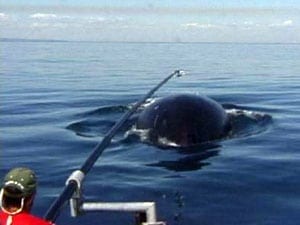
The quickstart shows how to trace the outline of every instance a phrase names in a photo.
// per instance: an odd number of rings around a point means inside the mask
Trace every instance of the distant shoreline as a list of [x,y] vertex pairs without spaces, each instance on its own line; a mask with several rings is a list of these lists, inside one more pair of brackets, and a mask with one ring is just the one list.
[[154,42],[144,41],[146,42],[141,41],[137,42],[123,41],[99,41],[79,40],[69,40],[49,39],[35,39],[15,38],[0,38],[0,42],[43,42],[64,43],[80,42],[85,43],[117,43],[138,44],[244,44],[265,45],[299,45],[300,43],[294,42],[296,43],[288,42],[239,42],[162,42],[156,41],[158,42]]
[[31,39],[15,38],[0,38],[0,41],[3,42],[70,42],[66,40],[62,40],[48,39]]

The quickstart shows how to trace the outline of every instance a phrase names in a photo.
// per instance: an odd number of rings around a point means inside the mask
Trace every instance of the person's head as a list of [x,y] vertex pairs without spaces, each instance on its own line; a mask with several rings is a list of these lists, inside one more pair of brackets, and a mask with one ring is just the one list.
[[5,177],[3,181],[0,196],[0,201],[1,209],[11,214],[15,214],[24,211],[30,211],[36,191],[37,182],[36,177],[33,171],[27,168],[16,168],[9,171]]

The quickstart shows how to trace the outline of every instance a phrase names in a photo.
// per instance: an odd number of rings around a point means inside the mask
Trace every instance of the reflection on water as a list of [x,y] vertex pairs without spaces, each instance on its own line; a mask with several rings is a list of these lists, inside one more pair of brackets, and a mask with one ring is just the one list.
[[218,156],[219,150],[205,150],[201,149],[199,153],[193,153],[187,156],[179,156],[179,160],[169,161],[160,161],[155,163],[147,164],[149,166],[162,167],[169,170],[176,171],[189,171],[198,170],[205,166],[211,165],[210,164],[210,163],[204,161],[207,159],[214,156]]

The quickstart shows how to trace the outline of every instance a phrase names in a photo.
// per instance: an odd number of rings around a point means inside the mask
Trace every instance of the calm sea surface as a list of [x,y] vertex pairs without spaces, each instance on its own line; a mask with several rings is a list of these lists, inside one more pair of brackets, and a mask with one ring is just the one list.
[[[266,114],[272,117],[272,123],[257,132],[253,126],[251,134],[221,141],[212,156],[200,159],[192,154],[187,155],[175,150],[165,150],[143,143],[137,139],[127,140],[124,136],[127,130],[120,131],[89,173],[84,183],[84,195],[87,201],[156,201],[158,218],[170,224],[191,225],[283,225],[295,225],[300,218],[300,45],[276,44],[247,44],[121,43],[57,42],[39,42],[1,41],[0,46],[0,174],[1,178],[11,167],[28,166],[35,170],[39,179],[39,188],[33,212],[42,217],[51,204],[62,191],[65,181],[72,171],[80,167],[96,145],[110,128],[132,104],[139,100],[144,94],[177,68],[187,71],[187,76],[173,79],[155,93],[154,98],[177,93],[186,93],[209,96],[222,104],[233,105],[239,109]],[[84,215],[75,219],[70,217],[68,207],[64,207],[56,223],[60,225],[69,224],[112,224],[116,225],[133,224],[133,214],[103,212]]]

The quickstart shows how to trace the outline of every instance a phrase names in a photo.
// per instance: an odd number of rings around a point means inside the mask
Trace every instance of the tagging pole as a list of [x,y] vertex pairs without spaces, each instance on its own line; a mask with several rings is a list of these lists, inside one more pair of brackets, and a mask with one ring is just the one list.
[[[185,73],[179,70],[175,70],[172,74],[169,75],[163,80],[153,88],[134,105],[130,110],[126,112],[116,124],[107,132],[102,141],[97,144],[90,155],[80,169],[76,171],[81,175],[81,180],[87,174],[94,165],[97,160],[103,152],[109,145],[112,139],[118,131],[124,124],[148,98],[149,98],[162,86],[169,80],[173,77],[177,76],[177,77],[181,76]],[[51,205],[45,215],[44,218],[49,221],[54,222],[57,218],[61,209],[64,205],[73,195],[77,187],[78,183],[75,179],[70,179],[60,195],[58,197]]]

